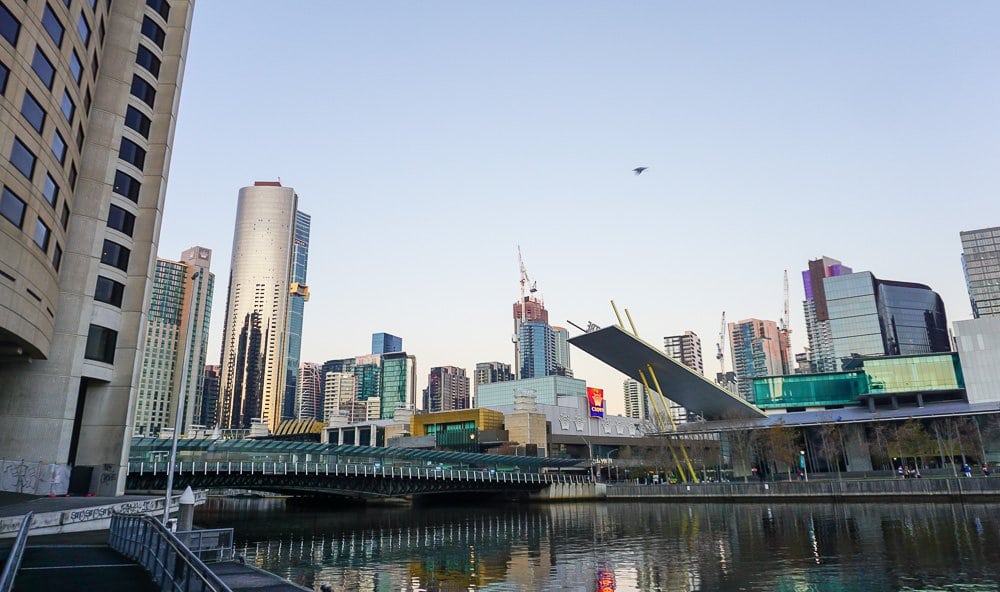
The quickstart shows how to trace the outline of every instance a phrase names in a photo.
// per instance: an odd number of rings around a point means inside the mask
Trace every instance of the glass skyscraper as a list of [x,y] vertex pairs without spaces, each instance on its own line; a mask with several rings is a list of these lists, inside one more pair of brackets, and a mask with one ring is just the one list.
[[974,318],[1000,316],[1000,227],[991,227],[977,230],[965,231],[960,233],[963,248],[962,261],[971,305]]
[[402,338],[383,332],[373,334],[372,339],[372,354],[381,354],[403,352]]
[[823,279],[852,273],[852,269],[843,265],[839,260],[827,257],[808,261],[808,269],[802,272],[802,276],[805,298],[803,305],[809,349],[808,358],[810,371],[818,373],[837,371],[838,362],[834,353],[829,323],[829,318],[826,295],[824,290]]
[[941,298],[926,285],[877,279],[870,271],[823,278],[835,359],[842,365],[844,359],[859,356],[890,356],[950,351],[945,310]]
[[299,416],[296,412],[297,382],[299,374],[304,307],[309,298],[307,282],[307,271],[311,217],[304,212],[296,211],[293,258],[289,301],[288,348],[286,366],[286,383],[282,414],[282,418],[293,418]]
[[408,393],[410,385],[410,359],[405,352],[393,352],[382,355],[380,390],[380,419],[392,419],[397,409],[405,407],[410,403]]
[[556,336],[550,325],[542,321],[527,321],[520,325],[520,379],[536,378],[555,374],[556,364]]

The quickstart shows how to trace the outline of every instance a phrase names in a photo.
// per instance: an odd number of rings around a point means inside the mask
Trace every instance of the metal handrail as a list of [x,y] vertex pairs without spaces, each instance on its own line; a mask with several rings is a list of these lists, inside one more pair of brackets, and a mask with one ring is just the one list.
[[171,532],[154,518],[141,515],[114,514],[111,519],[109,535],[109,545],[123,555],[139,563],[150,575],[154,583],[161,591],[188,592],[231,592],[233,591]]
[[27,542],[29,529],[33,514],[33,512],[28,512],[24,517],[17,535],[15,539],[8,558],[0,575],[0,592],[10,592],[12,588],[23,557]]

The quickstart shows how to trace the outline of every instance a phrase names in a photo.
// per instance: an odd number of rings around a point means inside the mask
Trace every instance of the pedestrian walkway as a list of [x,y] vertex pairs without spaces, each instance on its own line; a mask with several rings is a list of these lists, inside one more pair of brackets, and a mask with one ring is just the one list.
[[156,588],[143,568],[137,564],[126,559],[106,545],[57,545],[28,546],[23,557],[21,567],[15,580],[14,592],[52,591],[65,592],[90,592],[94,591],[115,592],[154,592]]

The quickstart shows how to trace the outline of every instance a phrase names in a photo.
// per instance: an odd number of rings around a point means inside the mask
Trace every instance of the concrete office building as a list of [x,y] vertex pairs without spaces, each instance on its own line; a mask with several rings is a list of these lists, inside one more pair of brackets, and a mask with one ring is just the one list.
[[352,371],[345,372],[327,372],[324,382],[323,417],[322,421],[329,422],[345,411],[350,422],[356,421],[361,418],[355,416],[352,404],[356,401],[357,387],[357,379]]
[[473,380],[473,399],[477,397],[479,385],[514,380],[515,377],[510,364],[495,361],[491,362],[481,362],[476,364]]
[[[29,476],[17,486],[23,492],[65,493],[73,466],[76,491],[121,494],[136,397],[156,251],[194,3],[189,0],[124,0],[68,3],[6,0],[0,6],[0,254],[0,464],[0,474],[13,461]],[[99,280],[113,289],[98,291]]]
[[470,408],[471,404],[469,393],[469,379],[464,369],[450,366],[431,368],[428,377],[428,386],[423,392],[423,411],[431,413]]
[[258,182],[239,191],[221,357],[222,373],[220,387],[221,411],[219,418],[220,427],[232,429],[249,429],[253,419],[260,419],[272,433],[280,422],[286,388],[287,329],[298,196],[292,188],[283,186],[278,182]]
[[625,405],[625,416],[634,419],[645,420],[650,418],[649,397],[648,392],[640,382],[633,379],[626,379],[623,384],[623,393]]
[[282,414],[285,419],[297,417],[298,406],[296,402],[299,367],[305,303],[309,301],[309,290],[307,284],[307,271],[311,217],[303,212],[297,210],[295,224],[291,281],[289,299],[288,338],[288,349],[286,363],[285,391]]
[[802,277],[805,296],[803,306],[809,349],[808,359],[809,363],[808,371],[817,373],[838,371],[839,365],[834,352],[829,319],[828,305],[824,288],[824,278],[835,277],[852,273],[852,269],[845,266],[838,260],[824,256],[820,259],[808,261],[808,269],[802,272]]
[[972,404],[985,403],[995,403],[1000,401],[1000,315],[953,322],[956,347],[958,352],[968,402]]
[[214,282],[214,274],[210,274],[211,251],[200,246],[182,252],[181,262],[157,259],[148,319],[134,421],[134,434],[157,437],[164,428],[173,429],[179,401],[184,400],[184,414],[180,425],[182,434],[187,433],[192,425],[201,425],[201,398]]
[[1000,316],[1000,227],[991,227],[977,230],[964,231],[960,233],[963,251],[961,257],[971,305],[974,318]]
[[695,371],[699,374],[704,374],[701,342],[697,334],[691,331],[686,331],[684,334],[664,337],[664,350],[667,356],[681,363]]

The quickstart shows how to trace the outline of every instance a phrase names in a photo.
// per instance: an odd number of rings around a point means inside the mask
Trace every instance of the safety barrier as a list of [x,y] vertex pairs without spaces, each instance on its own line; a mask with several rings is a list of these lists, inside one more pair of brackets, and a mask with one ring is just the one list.
[[23,518],[21,526],[15,539],[8,558],[0,575],[0,592],[11,592],[27,543],[28,534],[33,514],[33,512],[28,512]]

